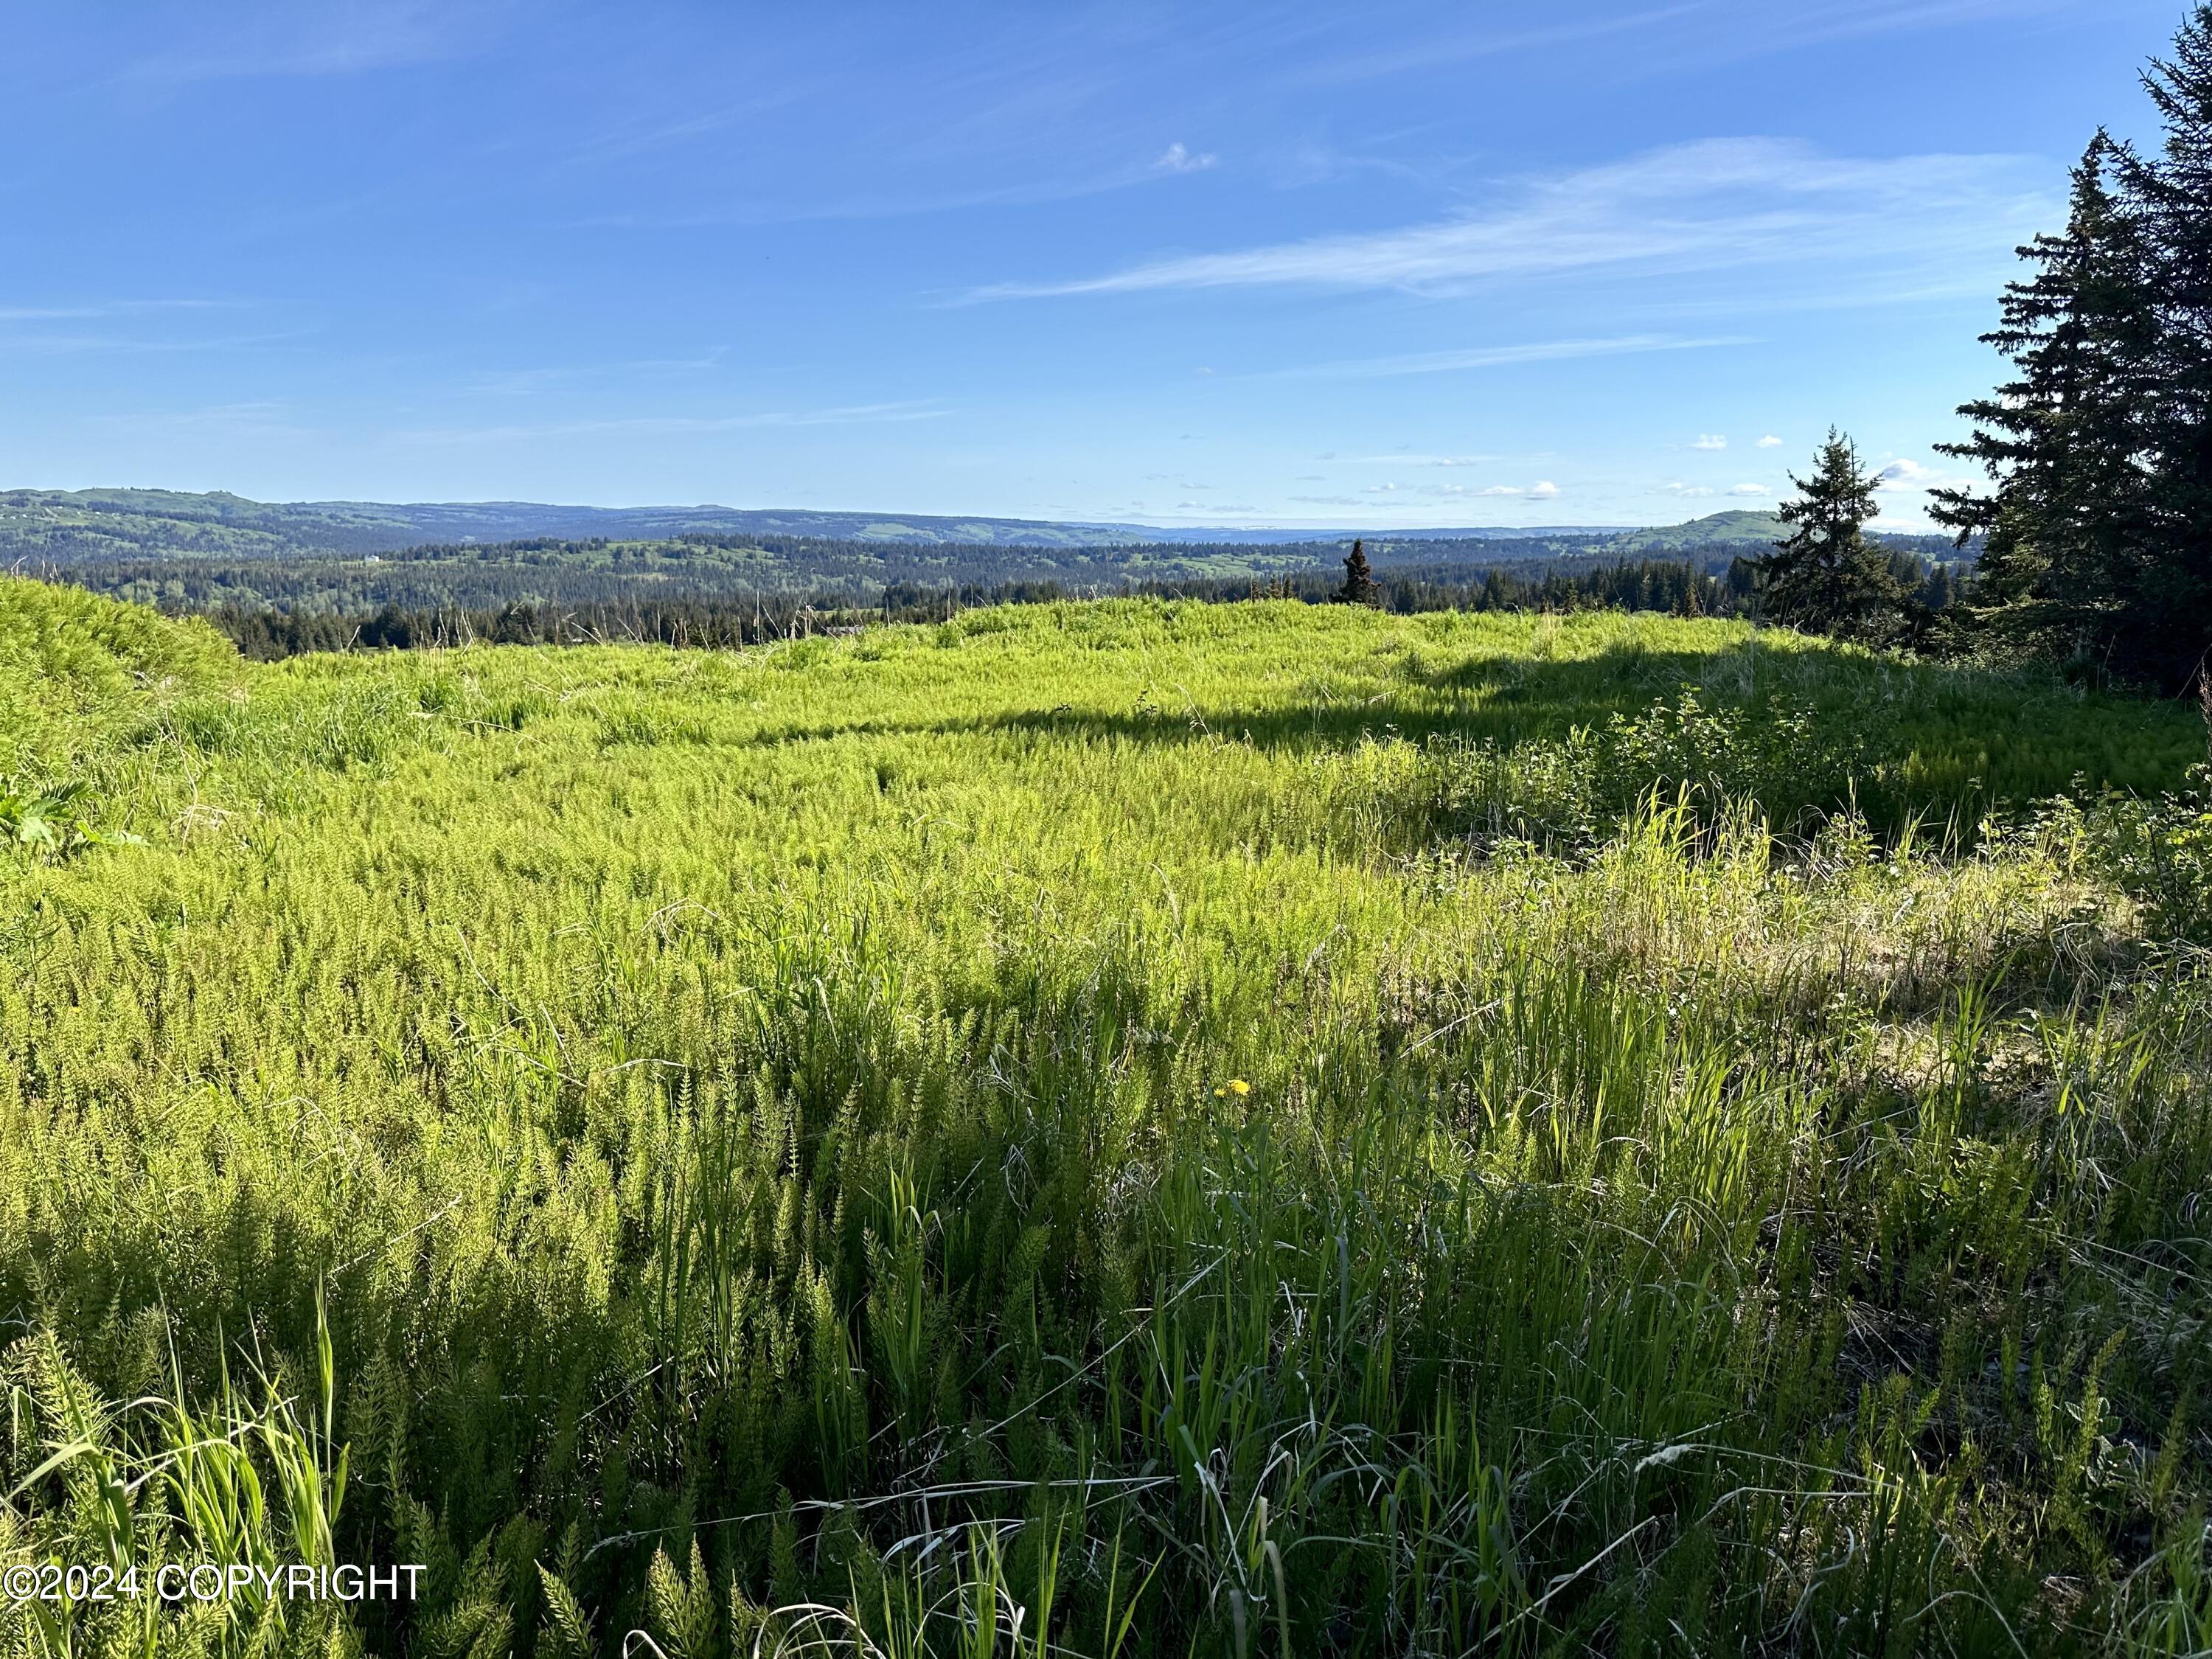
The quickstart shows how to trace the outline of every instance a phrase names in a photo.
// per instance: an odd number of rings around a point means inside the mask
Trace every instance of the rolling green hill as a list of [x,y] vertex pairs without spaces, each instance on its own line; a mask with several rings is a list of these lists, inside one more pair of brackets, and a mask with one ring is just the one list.
[[1630,532],[1617,538],[1613,545],[1620,551],[1641,554],[1668,553],[1691,547],[1740,544],[1752,549],[1769,545],[1789,533],[1787,526],[1771,513],[1731,510],[1694,520],[1680,525]]

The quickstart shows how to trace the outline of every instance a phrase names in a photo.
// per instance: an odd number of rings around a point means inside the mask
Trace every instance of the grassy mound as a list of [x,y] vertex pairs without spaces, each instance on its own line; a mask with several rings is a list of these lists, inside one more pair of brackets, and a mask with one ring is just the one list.
[[0,772],[12,771],[29,749],[70,753],[125,722],[181,695],[208,690],[235,676],[239,659],[230,643],[199,618],[163,618],[149,609],[21,577],[0,575],[0,702],[12,715],[0,728]]
[[2099,862],[2099,791],[2173,787],[2203,743],[2191,712],[1665,617],[1386,617],[1352,610],[1113,603],[1004,611],[726,656],[618,647],[295,659],[176,700],[121,750],[148,844],[1,866],[0,1054],[0,1318],[13,1322],[0,1551],[8,1560],[422,1561],[420,1603],[0,1607],[0,1654],[106,1650],[615,1653],[640,1629],[665,1653],[1245,1653],[2191,1651],[2212,1629],[2203,1516],[2212,1504],[2212,1255],[2197,1214],[2212,1174],[2212,986]]

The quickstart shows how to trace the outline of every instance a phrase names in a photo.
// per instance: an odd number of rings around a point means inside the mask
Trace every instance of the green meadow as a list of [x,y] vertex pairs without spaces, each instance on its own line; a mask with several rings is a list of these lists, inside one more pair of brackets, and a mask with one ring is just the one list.
[[422,1564],[417,1601],[0,1599],[0,1655],[31,1656],[1018,1656],[2197,1652],[2212,1646],[2211,998],[2202,964],[2206,821],[2175,800],[2206,751],[2197,709],[2082,690],[2051,676],[1914,662],[1732,623],[1622,614],[1389,616],[1353,607],[1103,602],[1007,609],[725,654],[621,647],[317,656],[248,665],[203,625],[11,578],[0,590],[0,1566]]

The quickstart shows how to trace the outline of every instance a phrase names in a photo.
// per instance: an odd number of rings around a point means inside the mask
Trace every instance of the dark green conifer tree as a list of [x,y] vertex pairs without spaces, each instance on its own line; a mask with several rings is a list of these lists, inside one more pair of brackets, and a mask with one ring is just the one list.
[[1987,494],[1948,488],[1933,492],[1935,517],[1966,539],[1984,536],[1971,612],[1983,637],[2012,647],[2107,664],[2133,673],[2154,654],[2158,621],[2148,610],[2160,551],[2153,442],[2162,383],[2156,267],[2138,199],[2116,184],[2132,158],[2100,131],[2074,171],[2069,221],[2063,234],[2039,236],[2019,251],[2036,273],[2007,287],[1998,328],[1983,337],[2013,361],[2015,378],[1959,411],[1973,423],[1969,439],[1939,448],[1981,465],[1996,486]]
[[1343,603],[1374,605],[1379,603],[1380,592],[1364,554],[1362,540],[1355,539],[1349,555],[1344,561],[1346,574],[1345,582],[1338,596]]
[[1893,572],[1888,550],[1867,539],[1863,526],[1878,514],[1875,476],[1864,471],[1850,440],[1832,428],[1808,478],[1791,477],[1801,495],[1782,506],[1778,515],[1796,530],[1757,562],[1767,618],[1808,631],[1877,644],[1897,636],[1905,625],[1906,591]]
[[2163,121],[2163,139],[2155,158],[2122,157],[2131,192],[2139,200],[2155,264],[2152,282],[2160,322],[2154,370],[2157,389],[2148,447],[2156,474],[2153,498],[2154,547],[2130,600],[2134,629],[2122,644],[2137,673],[2178,689],[2199,672],[2212,636],[2212,4],[2199,3],[2178,33],[2171,58],[2154,62],[2142,81]]

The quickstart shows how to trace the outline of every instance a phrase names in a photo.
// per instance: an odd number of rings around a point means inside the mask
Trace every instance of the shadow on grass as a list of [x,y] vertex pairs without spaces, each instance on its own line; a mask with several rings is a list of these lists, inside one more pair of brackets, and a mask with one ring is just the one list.
[[[1992,801],[2021,803],[2085,786],[2150,793],[2177,787],[2203,754],[2203,729],[2194,711],[2172,702],[2079,690],[2051,676],[1905,661],[1812,644],[1776,649],[1755,641],[1708,653],[1617,645],[1584,657],[1561,659],[1484,653],[1437,665],[1412,654],[1395,666],[1395,686],[1364,696],[1316,679],[1297,701],[1261,704],[1185,701],[1179,692],[1155,693],[1123,710],[1062,705],[963,718],[868,720],[769,727],[746,740],[750,745],[780,745],[860,735],[950,737],[1027,733],[1079,743],[1155,745],[1226,740],[1284,755],[1346,750],[1367,741],[1450,739],[1505,750],[1567,739],[1577,728],[1607,733],[1617,720],[1681,743],[1716,719],[1744,742],[1774,747],[1771,769],[1788,770],[1793,746],[1833,771],[1838,759],[1878,817],[1975,810]],[[1344,688],[1376,684],[1371,665],[1363,683],[1357,665],[1339,676]]]

